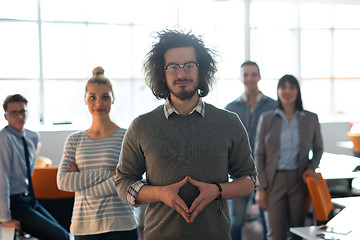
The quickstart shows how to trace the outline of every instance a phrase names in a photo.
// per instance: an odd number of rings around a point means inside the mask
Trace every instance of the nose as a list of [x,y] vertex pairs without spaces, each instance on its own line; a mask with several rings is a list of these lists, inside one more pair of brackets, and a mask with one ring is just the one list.
[[101,106],[103,102],[101,98],[100,98],[96,99],[96,100],[95,104],[99,106]]
[[177,74],[177,77],[181,79],[185,78],[186,77],[186,73],[184,69],[185,68],[180,68]]

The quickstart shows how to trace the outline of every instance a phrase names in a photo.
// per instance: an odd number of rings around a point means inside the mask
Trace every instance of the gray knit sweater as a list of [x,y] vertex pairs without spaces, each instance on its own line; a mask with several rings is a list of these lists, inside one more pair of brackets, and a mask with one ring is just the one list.
[[[164,115],[163,106],[157,108],[151,112],[140,116],[133,121],[126,134],[118,167],[116,183],[120,197],[125,201],[127,197],[127,191],[134,182],[141,180],[145,171],[148,183],[152,185],[166,185],[175,183],[188,176],[196,180],[210,183],[215,182],[223,183],[228,181],[228,173],[233,178],[238,178],[243,176],[256,175],[256,172],[246,132],[242,124],[236,114],[216,108],[210,104],[206,104],[204,118],[197,112],[184,116],[172,113],[167,120]],[[144,232],[146,240],[185,239],[229,239],[230,222],[228,206],[226,201],[222,199],[223,209],[220,215],[218,212],[220,201],[215,199],[197,217],[193,223],[189,224],[184,220],[182,216],[162,202],[152,203],[147,208],[145,218],[145,228]],[[199,193],[198,189],[191,184],[187,184],[178,193],[189,207]]]

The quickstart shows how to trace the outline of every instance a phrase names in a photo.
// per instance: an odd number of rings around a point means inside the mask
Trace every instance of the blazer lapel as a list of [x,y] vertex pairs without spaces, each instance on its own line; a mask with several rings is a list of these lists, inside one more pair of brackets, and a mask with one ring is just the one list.
[[307,119],[304,111],[303,111],[298,115],[298,119],[299,137],[299,169],[302,169],[305,163],[300,160],[305,159],[309,159],[306,157],[302,155],[304,155],[304,151],[301,150],[304,149],[305,145],[306,137],[306,133],[308,133],[307,128]]

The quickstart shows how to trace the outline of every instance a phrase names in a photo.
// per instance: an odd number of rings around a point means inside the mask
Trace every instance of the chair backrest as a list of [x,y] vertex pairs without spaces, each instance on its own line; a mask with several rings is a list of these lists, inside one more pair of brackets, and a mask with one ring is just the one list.
[[52,166],[52,160],[46,157],[42,156],[38,156],[35,163],[34,167],[36,168],[47,167]]
[[353,133],[348,132],[348,138],[353,144],[353,148],[352,148],[354,152],[360,152],[360,133],[355,134]]
[[332,210],[333,208],[333,204],[331,200],[331,196],[326,182],[323,178],[321,174],[322,173],[317,173],[318,175],[318,182],[316,182],[315,178],[311,176],[307,176],[306,178],[306,182],[307,186],[313,205],[315,214],[318,221],[327,221],[328,219],[329,214]]
[[57,180],[56,182],[58,167],[56,166],[50,166],[48,167],[38,167],[40,168],[35,167],[33,172],[32,181],[36,198],[39,199],[57,199],[70,198],[75,196],[74,192],[68,192],[59,190],[57,186]]

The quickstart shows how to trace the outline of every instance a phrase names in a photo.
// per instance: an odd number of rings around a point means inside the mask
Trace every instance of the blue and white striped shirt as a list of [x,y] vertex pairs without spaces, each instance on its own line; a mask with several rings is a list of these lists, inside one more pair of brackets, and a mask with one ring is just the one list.
[[[120,199],[115,188],[115,176],[109,177],[112,170],[115,170],[118,163],[123,138],[126,130],[120,128],[109,136],[102,139],[95,140],[88,137],[84,130],[71,134],[66,141],[63,158],[60,165],[57,180],[59,189],[67,191],[75,192],[75,200],[71,226],[70,230],[72,234],[77,235],[98,234],[113,231],[128,231],[136,228],[137,224],[132,207],[127,203]],[[75,163],[80,172],[69,172],[66,165],[70,162]]]

